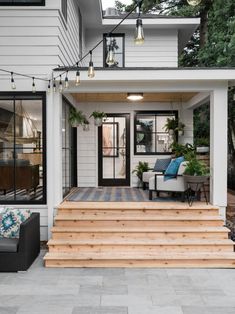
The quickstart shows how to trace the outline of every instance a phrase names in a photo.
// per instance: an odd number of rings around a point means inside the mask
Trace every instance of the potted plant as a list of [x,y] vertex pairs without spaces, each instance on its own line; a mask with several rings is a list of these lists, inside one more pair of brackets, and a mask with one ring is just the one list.
[[69,123],[70,123],[72,127],[77,127],[83,123],[84,119],[84,113],[83,115],[82,111],[78,111],[76,108],[72,107],[70,110],[69,117]]
[[106,113],[99,111],[93,111],[91,115],[89,116],[94,118],[94,122],[95,126],[100,126],[102,125],[102,121],[104,118],[104,121],[107,117]]
[[133,173],[135,173],[139,180],[139,187],[143,185],[142,184],[143,173],[148,171],[150,170],[148,162],[145,162],[139,161],[138,165],[135,168],[132,172]]
[[167,118],[167,121],[165,125],[164,126],[165,131],[167,131],[170,135],[174,135],[175,131],[178,126],[178,119],[174,118]]
[[84,120],[82,126],[83,124],[83,131],[89,131],[89,125],[90,123],[86,117],[87,116],[84,116]]
[[198,138],[196,141],[196,149],[197,153],[208,153],[209,151],[209,139],[207,138]]
[[186,157],[188,154],[192,152],[193,154],[195,151],[194,145],[187,143],[185,145],[177,143],[178,142],[173,142],[170,146],[171,150],[172,148],[172,153],[176,158],[182,156]]
[[195,153],[189,153],[186,157],[187,164],[184,172],[184,176],[186,181],[190,186],[190,189],[194,191],[199,191],[201,187],[204,183],[208,181],[210,174],[209,168],[201,161],[197,159]]
[[179,121],[178,123],[178,127],[174,130],[177,131],[178,131],[178,135],[181,136],[185,135],[184,134],[184,132],[185,124]]

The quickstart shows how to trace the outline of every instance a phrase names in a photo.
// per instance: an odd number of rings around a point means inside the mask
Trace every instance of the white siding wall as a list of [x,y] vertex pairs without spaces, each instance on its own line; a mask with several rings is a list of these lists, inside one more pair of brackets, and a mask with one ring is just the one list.
[[[133,31],[129,30],[122,29],[117,32],[125,33],[125,67],[178,67],[178,34],[177,30],[165,30],[155,29],[157,30],[149,29],[145,29],[145,40],[144,44],[140,46],[135,46],[133,38],[134,34],[134,27]],[[88,30],[86,33],[86,45],[87,51],[93,47],[102,38],[103,34],[109,31],[111,27],[109,28],[104,28],[102,34],[102,30]],[[103,67],[103,43],[98,48],[94,50],[93,55],[94,65],[98,67]],[[88,57],[83,64],[88,63]]]
[[[150,167],[154,166],[156,160],[156,156],[148,156],[134,155],[134,111],[149,110],[178,110],[181,121],[186,124],[185,132],[185,136],[180,138],[181,143],[182,142],[192,143],[193,139],[193,111],[185,109],[180,104],[176,103],[172,105],[168,103],[143,103],[139,104],[123,103],[106,103],[102,104],[90,103],[85,103],[77,105],[77,107],[89,116],[93,110],[100,110],[109,113],[130,113],[130,145],[131,171],[133,170],[140,160],[149,162]],[[83,187],[94,187],[98,185],[98,141],[97,128],[93,125],[93,121],[91,118],[90,131],[85,133],[80,126],[78,130],[78,186]],[[136,187],[137,181],[136,175],[131,175],[131,185]]]
[[42,75],[46,76],[50,74],[52,69],[58,65],[64,65],[73,64],[78,60],[79,50],[79,32],[78,9],[76,0],[68,0],[68,13],[67,24],[62,15],[60,9],[61,1],[46,0],[46,7],[0,7],[0,67],[33,75]]

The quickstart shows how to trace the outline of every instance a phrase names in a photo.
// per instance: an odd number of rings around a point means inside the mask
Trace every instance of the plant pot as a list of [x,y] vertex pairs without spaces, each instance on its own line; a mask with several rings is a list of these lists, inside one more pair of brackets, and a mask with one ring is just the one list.
[[198,176],[184,175],[184,178],[186,182],[192,191],[199,191],[204,183],[207,183],[208,179],[209,181],[209,176]]
[[178,133],[179,136],[183,136],[184,135],[184,131],[183,130],[179,130]]
[[89,125],[90,124],[83,124],[83,131],[89,131],[90,130]]
[[174,135],[174,131],[175,130],[171,129],[167,132],[169,132],[169,135]]
[[97,126],[101,126],[102,124],[102,118],[95,118],[94,121],[94,125]]
[[209,151],[209,147],[207,146],[199,146],[196,148],[196,152],[199,153],[208,153]]
[[71,127],[76,128],[79,126],[77,122],[73,122],[72,124],[71,122]]

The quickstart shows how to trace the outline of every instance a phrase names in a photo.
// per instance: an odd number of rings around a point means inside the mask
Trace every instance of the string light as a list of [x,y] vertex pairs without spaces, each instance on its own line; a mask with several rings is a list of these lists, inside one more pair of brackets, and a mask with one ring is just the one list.
[[88,70],[88,76],[89,78],[93,78],[95,75],[94,67],[92,59],[92,51],[88,52],[90,53],[90,58]]
[[59,92],[62,93],[63,91],[63,86],[62,79],[62,75],[60,75],[59,88]]
[[144,35],[142,19],[140,17],[140,10],[142,3],[142,1],[138,1],[138,17],[136,21],[136,28],[134,41],[136,45],[142,45],[144,42]]
[[106,64],[110,67],[115,64],[115,58],[114,43],[112,37],[111,39],[111,35],[109,35],[109,40],[108,51],[106,60]]
[[68,71],[66,72],[65,83],[65,89],[68,89],[69,87],[68,73]]
[[51,91],[51,81],[49,79],[48,83],[47,92],[50,93]]
[[36,93],[36,90],[35,79],[36,78],[32,77],[32,93]]
[[54,77],[53,82],[53,92],[56,93],[56,81]]
[[76,65],[77,65],[76,77],[75,80],[75,85],[78,86],[80,85],[80,74],[78,66],[78,61]]
[[13,72],[11,72],[11,86],[12,90],[15,90],[16,89],[16,85],[14,79]]

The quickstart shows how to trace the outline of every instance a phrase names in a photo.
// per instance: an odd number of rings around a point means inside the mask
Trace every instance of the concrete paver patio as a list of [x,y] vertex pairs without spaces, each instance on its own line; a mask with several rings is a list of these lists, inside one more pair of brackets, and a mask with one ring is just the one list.
[[84,314],[213,314],[235,314],[235,270],[231,269],[143,269],[115,268],[77,268],[73,269],[43,268],[43,259],[44,251],[27,272],[13,273],[0,273],[0,314]]

